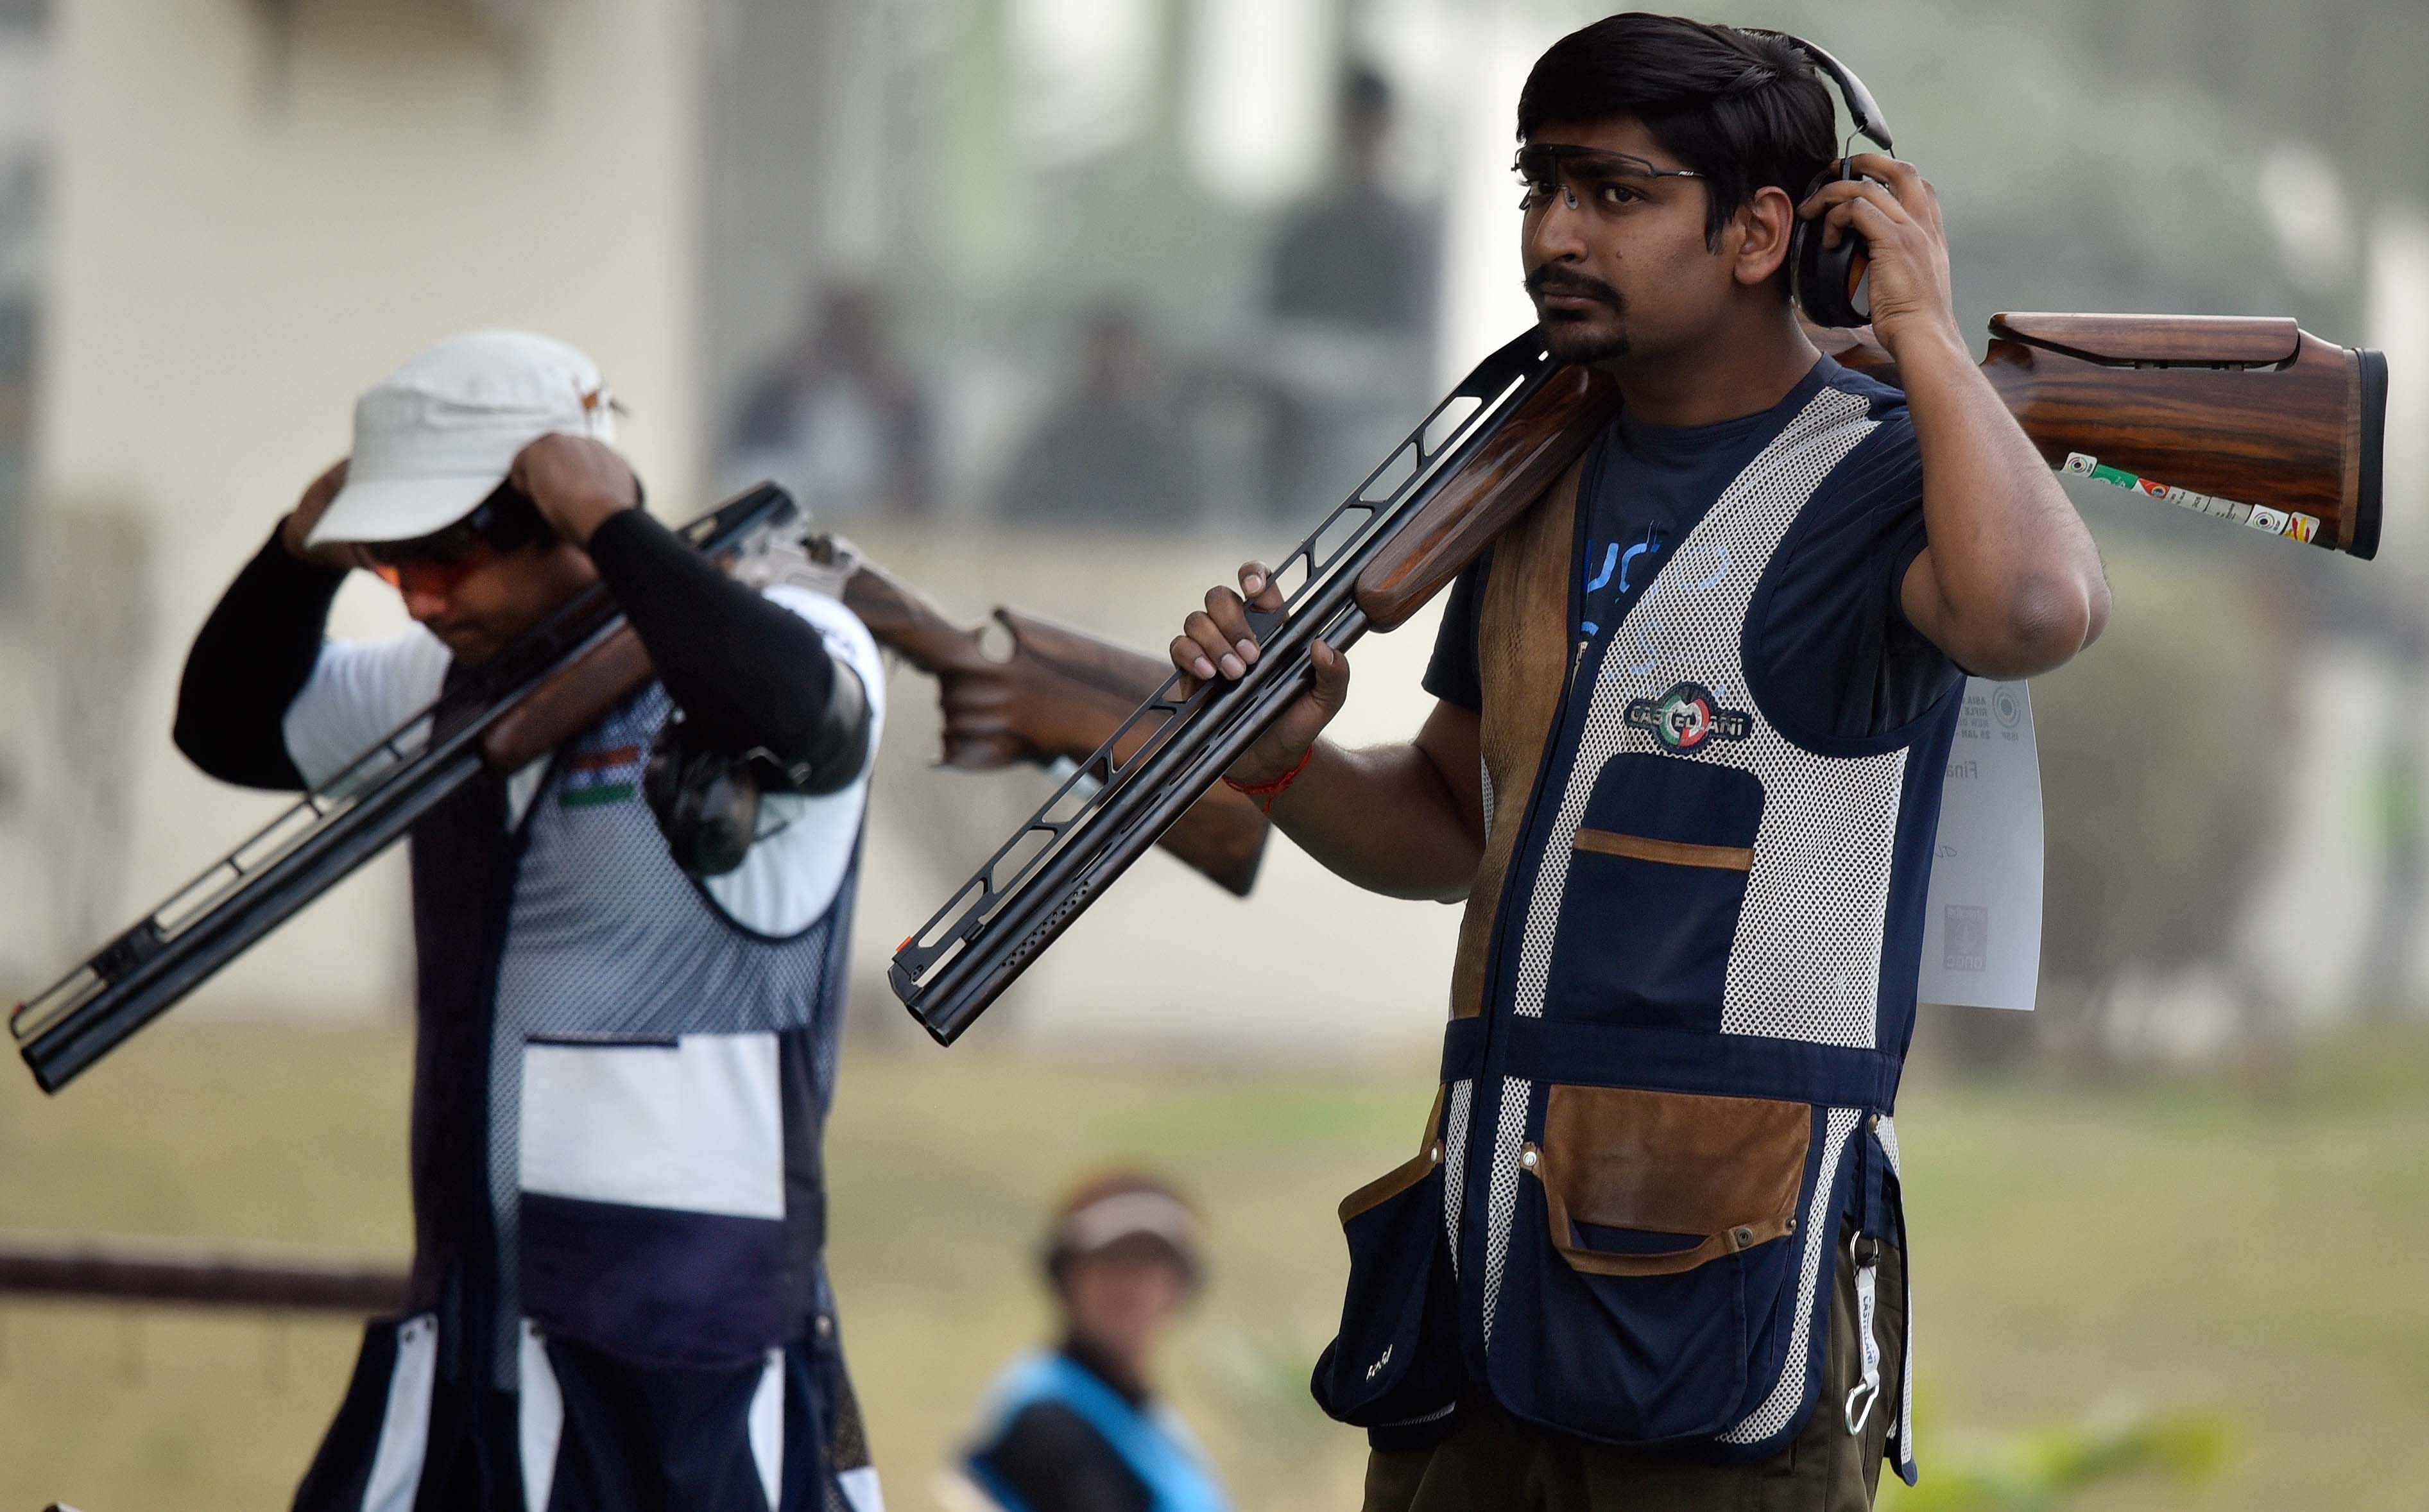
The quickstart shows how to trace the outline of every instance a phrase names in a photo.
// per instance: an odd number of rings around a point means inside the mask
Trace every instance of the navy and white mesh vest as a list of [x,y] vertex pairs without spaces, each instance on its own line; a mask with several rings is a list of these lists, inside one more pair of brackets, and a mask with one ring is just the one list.
[[[697,1437],[646,1450],[669,1465],[718,1464],[722,1435],[754,1470],[729,1491],[785,1508],[836,1506],[869,1471],[834,1459],[836,1437],[858,1437],[819,1257],[825,1224],[819,1135],[833,1088],[857,851],[827,908],[795,933],[766,935],[737,921],[673,861],[639,788],[646,754],[671,704],[653,683],[558,751],[516,816],[502,780],[486,776],[433,812],[412,835],[419,1027],[412,1152],[418,1255],[408,1313],[386,1354],[396,1382],[363,1383],[381,1396],[349,1447],[345,1413],[322,1454],[348,1481],[326,1505],[408,1507],[425,1470],[448,1455],[504,1456],[530,1512],[550,1507],[561,1444],[601,1392],[684,1397],[647,1423]],[[799,1488],[785,1444],[828,1441],[827,1484]],[[391,1457],[412,1470],[384,1501],[382,1466]],[[511,1442],[496,1443],[494,1402],[511,1402]]]
[[[1535,1425],[1610,1443],[1752,1460],[1778,1452],[1813,1410],[1839,1254],[1862,1237],[1903,1245],[1891,1110],[1911,1022],[1929,852],[1958,701],[1953,692],[1908,726],[1859,741],[1782,731],[1744,651],[1783,541],[1825,479],[1875,427],[1865,397],[1825,386],[1742,473],[1677,546],[1619,624],[1575,641],[1579,464],[1495,543],[1479,613],[1486,850],[1462,923],[1440,1093],[1416,1156],[1342,1204],[1353,1266],[1341,1333],[1317,1367],[1315,1392],[1329,1412],[1390,1440],[1448,1421],[1463,1377]],[[1905,1404],[1899,1403],[1892,1454],[1910,1470]]]

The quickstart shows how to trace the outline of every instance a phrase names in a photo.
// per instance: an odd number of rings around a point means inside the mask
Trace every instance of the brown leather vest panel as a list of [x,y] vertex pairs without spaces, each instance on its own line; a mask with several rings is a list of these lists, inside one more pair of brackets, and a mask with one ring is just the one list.
[[1479,745],[1490,792],[1492,822],[1462,919],[1453,970],[1450,1010],[1453,1018],[1474,1017],[1482,1012],[1485,967],[1501,893],[1537,774],[1537,768],[1571,668],[1572,640],[1567,623],[1578,496],[1585,465],[1582,457],[1548,490],[1544,500],[1495,539],[1479,612],[1478,654],[1482,703]]

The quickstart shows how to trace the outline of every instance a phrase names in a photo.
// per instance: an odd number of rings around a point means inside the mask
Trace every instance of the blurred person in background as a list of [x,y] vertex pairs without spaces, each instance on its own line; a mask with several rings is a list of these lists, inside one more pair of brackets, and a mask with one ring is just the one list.
[[1435,297],[1435,235],[1430,218],[1389,191],[1383,170],[1395,123],[1393,91],[1380,74],[1362,64],[1347,71],[1341,81],[1337,120],[1339,153],[1333,182],[1288,215],[1271,251],[1270,310],[1278,319],[1338,324],[1378,334],[1426,339],[1432,325]]
[[1078,329],[1082,359],[1079,382],[1045,417],[1017,451],[1000,497],[1002,517],[1024,523],[1062,523],[1143,528],[1177,528],[1192,523],[1198,505],[1185,433],[1177,422],[1151,350],[1133,312],[1109,305],[1087,315]]
[[1274,482],[1273,506],[1287,519],[1340,500],[1416,418],[1430,398],[1438,257],[1434,212],[1403,200],[1387,186],[1384,164],[1396,122],[1393,92],[1381,75],[1362,64],[1347,71],[1339,86],[1336,155],[1330,181],[1287,216],[1271,248],[1266,298],[1270,327],[1241,359],[1273,393],[1266,468]]
[[[1839,178],[1835,102],[1807,48],[1776,35],[1631,12],[1579,29],[1538,58],[1518,103],[1521,266],[1549,354],[1613,378],[1623,411],[1453,586],[1424,685],[1438,700],[1413,740],[1353,752],[1319,738],[1348,694],[1347,659],[1317,641],[1311,685],[1226,774],[1337,875],[1386,895],[1463,902],[1439,1091],[1413,1157],[1342,1204],[1351,1270],[1340,1331],[1314,1371],[1319,1404],[1369,1433],[1367,1512],[1857,1512],[1871,1505],[1885,1457],[1913,1474],[1903,1206],[1892,1105],[1914,1015],[1925,887],[1964,674],[2023,678],[2064,664],[2101,631],[2109,596],[2094,544],[2058,484],[1972,358],[1957,322],[1938,197],[1910,163],[1865,153]],[[1788,255],[1803,234],[1867,241],[1873,333],[1901,366],[1903,392],[1853,374],[1816,350],[1790,293]],[[1281,607],[1267,568],[1252,561],[1185,620],[1170,658],[1189,677],[1239,679],[1261,654],[1246,610]]]
[[1152,1393],[1155,1351],[1203,1282],[1202,1247],[1197,1215],[1175,1188],[1149,1174],[1111,1173],[1083,1184],[1059,1206],[1048,1236],[1043,1261],[1060,1315],[1061,1342],[1016,1362],[994,1383],[958,1474],[949,1473],[939,1491],[955,1512],[1226,1512],[1228,1500],[1185,1425]]
[[[832,1088],[851,898],[884,677],[871,637],[838,601],[794,587],[746,588],[643,511],[639,481],[614,448],[614,404],[595,363],[570,345],[522,332],[490,331],[442,341],[408,361],[357,402],[351,455],[316,479],[225,593],[194,640],[179,690],[175,742],[204,772],[229,783],[288,791],[322,783],[587,587],[602,581],[648,651],[657,677],[547,757],[512,775],[479,775],[415,823],[409,841],[419,998],[410,1148],[416,1246],[405,1316],[371,1325],[350,1389],[293,1504],[298,1511],[878,1512],[878,1491],[844,1368],[825,1271],[820,1128]],[[644,766],[662,739],[679,755],[768,762],[765,834],[731,870],[686,865]],[[324,639],[331,604],[352,567],[372,568],[398,590],[415,626],[375,643]]]
[[818,518],[831,523],[881,514],[923,515],[931,506],[927,407],[896,354],[878,296],[870,288],[841,286],[812,292],[802,328],[776,364],[750,389],[719,474],[729,490],[770,477],[785,487]]

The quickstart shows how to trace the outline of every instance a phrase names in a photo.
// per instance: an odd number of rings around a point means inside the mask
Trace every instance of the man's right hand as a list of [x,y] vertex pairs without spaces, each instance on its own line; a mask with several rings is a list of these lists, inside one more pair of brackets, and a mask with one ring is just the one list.
[[[1170,647],[1171,663],[1184,675],[1184,693],[1213,679],[1239,681],[1262,653],[1247,616],[1250,607],[1266,614],[1281,609],[1283,598],[1264,565],[1251,560],[1240,569],[1238,590],[1220,585],[1207,591],[1204,609],[1190,614]],[[1243,786],[1257,786],[1276,780],[1296,768],[1346,701],[1350,672],[1345,656],[1319,640],[1310,653],[1314,683],[1232,764],[1227,775]]]
[[302,561],[323,567],[343,570],[366,565],[367,560],[358,544],[330,542],[307,548],[305,543],[345,483],[349,461],[342,458],[313,480],[305,490],[295,508],[281,523],[280,540],[289,555]]

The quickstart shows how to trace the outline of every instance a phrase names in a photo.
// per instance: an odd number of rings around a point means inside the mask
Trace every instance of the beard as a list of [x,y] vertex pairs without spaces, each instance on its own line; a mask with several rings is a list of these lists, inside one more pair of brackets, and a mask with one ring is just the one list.
[[[1625,299],[1615,288],[1598,279],[1554,263],[1545,263],[1526,274],[1525,287],[1537,307],[1540,333],[1550,354],[1560,361],[1579,365],[1618,359],[1629,355],[1630,345],[1626,324]],[[1546,310],[1542,302],[1548,294],[1586,298],[1607,306],[1607,311]]]
[[1551,357],[1562,363],[1583,366],[1614,361],[1628,357],[1632,349],[1626,326],[1614,324],[1609,325],[1566,314],[1544,319],[1539,323],[1539,333]]

